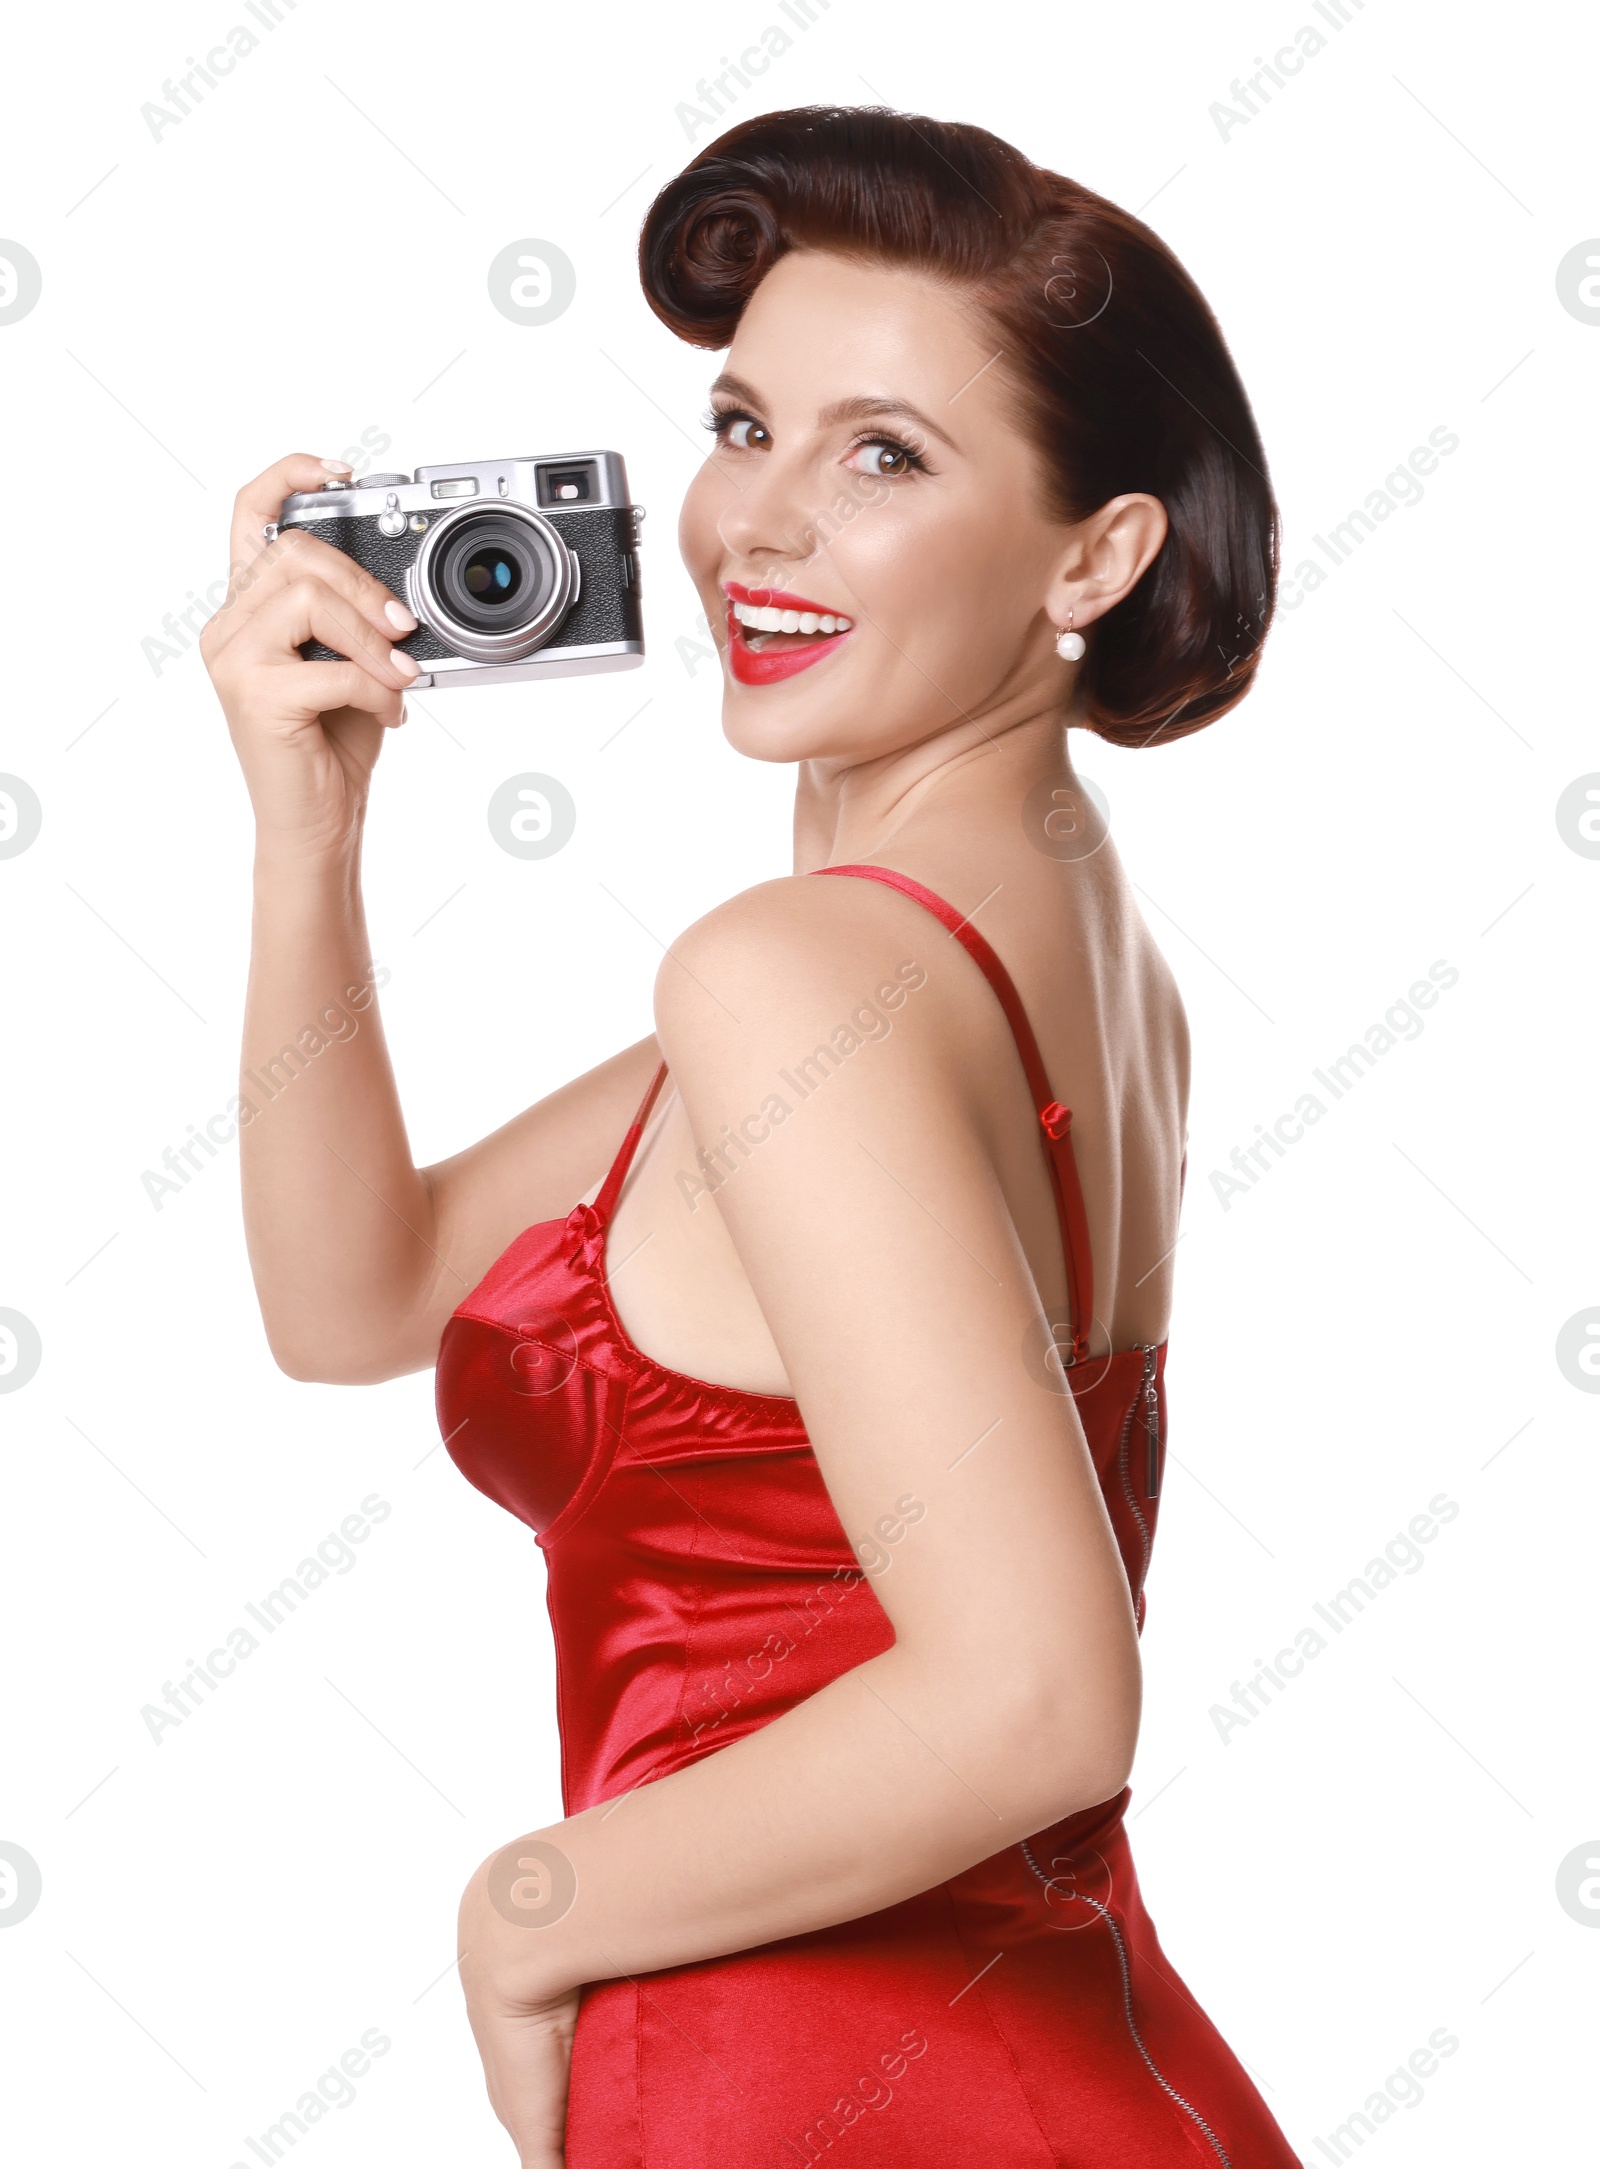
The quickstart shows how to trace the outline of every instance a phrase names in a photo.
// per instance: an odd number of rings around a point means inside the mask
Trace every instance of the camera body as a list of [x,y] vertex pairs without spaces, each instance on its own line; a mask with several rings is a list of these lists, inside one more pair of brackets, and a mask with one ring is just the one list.
[[[421,666],[415,687],[496,683],[634,668],[644,659],[638,550],[643,508],[630,504],[623,460],[616,452],[603,450],[420,467],[412,478],[396,473],[373,474],[287,497],[274,529],[301,527],[349,555],[402,599],[419,622],[416,632],[395,643]],[[313,640],[299,650],[307,660],[336,658],[339,652]]]

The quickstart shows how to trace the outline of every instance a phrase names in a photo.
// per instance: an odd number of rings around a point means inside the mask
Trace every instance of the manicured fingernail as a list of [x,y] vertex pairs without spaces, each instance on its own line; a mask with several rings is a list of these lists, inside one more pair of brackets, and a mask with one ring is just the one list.
[[419,674],[420,667],[412,657],[400,650],[391,650],[391,661],[408,682]]
[[394,626],[403,634],[409,634],[417,629],[418,622],[405,606],[396,600],[389,600],[384,606],[385,615]]
[[331,475],[349,474],[353,471],[349,462],[325,458],[320,461],[323,470]]

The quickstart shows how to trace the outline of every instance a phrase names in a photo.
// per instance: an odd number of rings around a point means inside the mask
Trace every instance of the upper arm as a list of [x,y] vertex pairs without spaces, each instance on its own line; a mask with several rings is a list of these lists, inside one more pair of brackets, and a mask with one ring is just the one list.
[[845,1530],[857,1538],[911,1501],[925,1509],[874,1583],[901,1649],[940,1668],[954,1699],[1105,1736],[1137,1702],[1137,1650],[1128,1587],[1072,1398],[1040,1387],[1023,1358],[1040,1300],[978,1118],[966,1046],[990,1027],[988,987],[924,911],[873,883],[797,880],[770,883],[719,908],[676,943],[657,980],[657,1031],[699,1145],[715,1155],[708,1180],[785,1364],[824,1479]]

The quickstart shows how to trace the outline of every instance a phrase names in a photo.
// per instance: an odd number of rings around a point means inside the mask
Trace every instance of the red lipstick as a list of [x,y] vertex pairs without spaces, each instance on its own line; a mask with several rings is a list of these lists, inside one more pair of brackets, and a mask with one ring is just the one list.
[[[790,591],[729,581],[725,583],[729,667],[737,683],[755,686],[770,684],[789,678],[835,651],[853,628],[852,618]],[[773,622],[785,616],[814,621],[809,629]],[[761,613],[760,622],[749,623],[750,613]],[[748,615],[742,620],[735,606],[742,606]]]

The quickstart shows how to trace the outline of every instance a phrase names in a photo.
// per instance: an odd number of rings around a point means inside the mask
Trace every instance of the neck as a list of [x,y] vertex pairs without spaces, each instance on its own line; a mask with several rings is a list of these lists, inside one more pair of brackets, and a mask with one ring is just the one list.
[[1016,822],[1030,785],[1046,774],[1073,777],[1066,722],[1058,709],[990,727],[966,718],[914,745],[856,763],[833,759],[805,761],[798,768],[794,816],[794,872],[803,875],[822,865],[874,860],[906,827],[955,815],[968,830],[974,821]]

